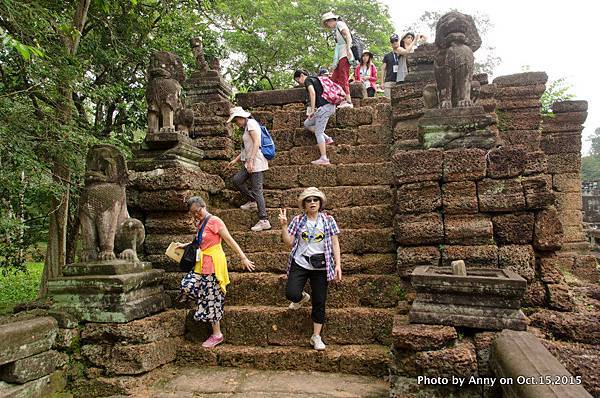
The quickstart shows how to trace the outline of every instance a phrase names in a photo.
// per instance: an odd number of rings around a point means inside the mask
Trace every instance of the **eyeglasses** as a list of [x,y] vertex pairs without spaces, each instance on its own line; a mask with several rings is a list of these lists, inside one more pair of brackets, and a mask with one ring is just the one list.
[[390,40],[390,44],[391,43],[399,42],[399,39],[394,39]]
[[306,203],[313,203],[321,201],[318,199],[320,198],[308,198],[303,201]]

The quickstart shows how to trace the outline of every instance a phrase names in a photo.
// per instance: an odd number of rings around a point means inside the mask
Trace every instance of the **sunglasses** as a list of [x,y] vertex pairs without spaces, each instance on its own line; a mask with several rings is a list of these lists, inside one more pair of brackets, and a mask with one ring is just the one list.
[[320,198],[308,198],[303,201],[306,203],[313,203],[321,201],[318,199]]
[[390,40],[390,44],[391,43],[399,42],[399,39],[392,39],[394,40]]

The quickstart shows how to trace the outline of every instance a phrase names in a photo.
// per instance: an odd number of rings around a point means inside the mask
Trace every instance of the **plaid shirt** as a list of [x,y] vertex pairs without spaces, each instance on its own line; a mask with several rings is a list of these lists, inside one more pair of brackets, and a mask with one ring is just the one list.
[[[324,228],[325,240],[324,238],[327,279],[329,282],[335,278],[334,273],[335,266],[332,242],[331,237],[340,233],[340,231],[334,218],[326,213],[319,212],[317,217],[321,218]],[[294,256],[298,248],[302,232],[306,229],[307,219],[307,214],[302,214],[294,217],[288,227],[288,233],[295,238],[288,261],[287,273],[288,275],[293,261]]]

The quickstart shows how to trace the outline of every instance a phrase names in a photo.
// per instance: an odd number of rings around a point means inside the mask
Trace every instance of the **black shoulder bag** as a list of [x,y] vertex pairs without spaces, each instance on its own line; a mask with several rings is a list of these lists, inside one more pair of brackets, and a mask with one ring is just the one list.
[[186,246],[183,254],[179,264],[180,269],[185,272],[189,272],[194,269],[196,262],[197,255],[197,251],[200,246],[202,242],[202,235],[206,225],[211,215],[207,214],[193,242]]

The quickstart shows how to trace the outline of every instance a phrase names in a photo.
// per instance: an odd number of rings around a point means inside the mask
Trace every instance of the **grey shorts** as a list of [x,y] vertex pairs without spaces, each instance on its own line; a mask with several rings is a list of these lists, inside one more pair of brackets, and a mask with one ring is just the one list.
[[328,120],[335,112],[336,106],[332,104],[327,104],[318,108],[312,117],[305,120],[304,125],[307,128],[314,127],[315,135],[323,134],[325,130]]

